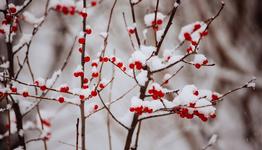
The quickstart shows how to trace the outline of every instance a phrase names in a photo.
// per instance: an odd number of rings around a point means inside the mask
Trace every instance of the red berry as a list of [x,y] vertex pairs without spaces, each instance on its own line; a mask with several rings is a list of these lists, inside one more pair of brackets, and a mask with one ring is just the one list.
[[199,35],[203,36],[207,36],[208,35],[208,31],[206,30]]
[[81,37],[83,38],[79,38],[78,41],[80,44],[85,44],[85,38]]
[[10,7],[9,10],[9,12],[14,14],[15,12],[16,14],[16,8],[14,7]]
[[90,57],[89,56],[85,56],[84,59],[85,64],[86,63],[90,61]]
[[94,110],[96,111],[97,110],[99,106],[98,105],[94,105]]
[[91,90],[91,96],[95,97],[96,95],[97,97],[97,92],[93,90],[92,92]]
[[26,91],[22,93],[23,97],[28,97],[29,95],[30,94]]
[[195,116],[192,114],[187,114],[186,117],[187,119],[191,119]]
[[135,110],[135,108],[133,107],[131,107],[129,108],[130,112],[134,112]]
[[152,113],[153,111],[153,109],[148,109],[148,113]]
[[199,24],[195,24],[194,27],[193,31],[195,31],[201,28],[201,25]]
[[79,76],[82,77],[84,77],[84,72],[79,72]]
[[136,60],[135,65],[137,70],[141,70],[142,68],[143,67],[141,62],[137,61]]
[[67,7],[65,6],[62,7],[62,11],[66,16],[69,12],[69,11]]
[[201,66],[201,65],[197,63],[196,65],[195,63],[195,68],[199,69]]
[[92,30],[89,28],[85,30],[85,33],[89,35],[92,33]]
[[83,49],[81,48],[79,48],[79,52],[82,53],[83,51]]
[[64,101],[64,97],[59,97],[58,99],[59,103],[64,103],[65,99]]
[[41,88],[40,89],[43,91],[44,91],[48,88],[44,85],[39,87]]
[[156,23],[156,21],[154,20],[150,23],[154,26]]
[[35,81],[34,84],[37,86],[39,86],[39,81]]
[[61,92],[67,93],[69,91],[69,87],[61,87],[60,89],[60,93]]
[[130,65],[129,63],[129,67],[130,69],[134,69],[134,65],[135,66],[132,62]]
[[192,53],[193,49],[192,51],[192,47],[188,47],[187,50],[188,53]]
[[91,7],[92,5],[93,7],[97,5],[97,2],[96,1],[92,1],[91,3]]
[[84,95],[80,95],[79,97],[82,101],[83,99],[84,101],[85,97]]
[[75,13],[75,7],[71,6],[73,7],[70,7],[69,13],[71,14],[69,15],[74,15]]
[[116,60],[115,56],[114,58],[113,56],[111,59],[112,62],[115,62]]
[[99,86],[101,89],[105,88],[105,85],[101,83],[100,82]]
[[158,93],[157,93],[159,97],[164,97],[164,93],[162,91],[158,91]]
[[200,95],[199,94],[199,93],[196,89],[196,92],[195,90],[193,94],[196,96]]
[[51,122],[50,124],[49,120],[43,119],[41,119],[41,123],[46,126],[49,127],[51,127]]
[[12,32],[16,32],[18,30],[17,26],[12,26],[11,30]]
[[135,32],[135,30],[133,29],[129,29],[128,32],[130,34],[134,34]]
[[62,6],[58,4],[57,6],[56,4],[56,9],[55,7],[56,11],[61,11]]
[[98,72],[94,73],[92,73],[92,77],[94,78],[98,77],[99,73],[98,75]]
[[74,76],[77,77],[79,77],[79,72],[74,72]]
[[148,90],[149,95],[150,94],[153,94],[154,90],[152,89]]
[[90,87],[87,85],[83,85],[82,89],[83,88],[84,89],[88,89]]
[[184,38],[189,41],[193,40],[192,39],[190,34],[186,32],[185,34],[184,32]]
[[203,116],[204,117],[200,117],[201,120],[205,122],[208,120],[207,117]]
[[159,99],[158,98],[158,96],[156,95],[152,95],[152,98],[155,100]]
[[189,107],[195,108],[193,107],[195,107],[195,103],[189,103]]
[[88,83],[89,79],[88,81],[88,78],[84,78],[83,81],[83,83]]
[[156,23],[159,25],[160,25],[164,22],[160,19],[159,20],[158,19]]
[[117,67],[121,68],[123,65],[122,61],[121,63],[120,61],[117,65]]
[[17,91],[17,88],[15,87],[11,87],[11,91],[14,93],[18,92]]
[[109,58],[108,60],[108,57],[104,57],[103,60],[104,62],[108,62]]
[[212,114],[209,116],[213,119],[216,118],[216,114],[214,114],[216,113]]
[[191,41],[192,45],[195,46],[198,44],[196,41]]
[[212,101],[215,101],[219,99],[219,97],[217,95],[213,94],[212,95]]
[[0,33],[3,34],[6,32],[2,29],[0,29]]
[[205,65],[208,64],[208,60],[207,59],[203,61],[204,66]]
[[85,12],[80,12],[79,14],[84,18],[85,18],[89,15]]
[[97,67],[99,65],[95,62],[94,62],[90,65],[93,67]]

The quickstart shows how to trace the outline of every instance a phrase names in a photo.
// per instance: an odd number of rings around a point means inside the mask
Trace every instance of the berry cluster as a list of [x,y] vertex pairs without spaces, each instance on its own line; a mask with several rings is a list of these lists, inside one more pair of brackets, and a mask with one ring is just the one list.
[[130,69],[135,69],[140,70],[144,67],[143,66],[142,62],[141,62],[137,60],[138,61],[133,62],[135,63],[130,63],[129,66]]
[[143,113],[152,113],[153,111],[154,110],[148,107],[139,106],[135,107],[130,107],[129,111],[130,109],[130,112],[133,112],[137,114],[137,115],[141,115]]
[[163,20],[161,19],[156,19],[158,20],[153,20],[151,23],[152,27],[155,31],[159,30],[159,27],[163,24]]
[[193,62],[195,67],[195,68],[200,69],[202,65],[207,65],[208,64],[208,60],[204,55],[200,54],[196,54]]
[[210,118],[212,118],[212,119],[216,117],[216,115],[217,114],[213,113],[209,115],[205,115],[205,114],[200,112],[196,109],[194,109],[195,105],[196,104],[191,103],[193,104],[190,104],[190,107],[192,108],[187,108],[179,107],[174,109],[175,112],[182,118],[193,119],[195,115],[196,116],[200,119],[205,122]]
[[76,9],[75,6],[68,6],[61,4],[57,4],[55,8],[56,11],[59,12],[63,13],[65,15],[74,15],[76,13]]
[[164,97],[165,93],[164,95],[164,91],[163,93],[161,89],[158,89],[154,86],[152,86],[152,88],[148,90],[148,92],[152,97],[154,100],[160,99]]
[[6,13],[5,17],[2,22],[2,28],[0,30],[0,34],[5,34],[10,28],[10,33],[12,33],[13,31],[13,33],[17,32],[18,28],[18,19],[16,15],[15,14],[17,11],[17,9],[15,5],[11,4],[8,5],[7,14]]

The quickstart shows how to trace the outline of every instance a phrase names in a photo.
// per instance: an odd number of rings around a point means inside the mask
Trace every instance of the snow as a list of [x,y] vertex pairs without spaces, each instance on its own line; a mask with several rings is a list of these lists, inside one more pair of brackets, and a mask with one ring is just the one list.
[[[155,13],[151,13],[144,16],[144,21],[147,27],[148,26],[152,26],[152,23],[155,19]],[[156,16],[157,15],[156,21],[157,20],[164,20],[164,19],[166,16],[160,12],[157,12]]]
[[163,34],[165,29],[161,29],[163,30],[158,30],[156,33],[157,41],[159,42]]
[[26,11],[23,13],[23,19],[30,24],[35,25],[37,25],[41,23],[44,19],[44,17],[36,18],[38,17],[34,16],[34,14],[30,12]]
[[134,30],[136,27],[137,26],[136,23],[133,23],[127,27],[129,31],[130,30]]
[[143,36],[146,41],[147,37],[148,29],[144,29],[143,32]]
[[205,61],[208,59],[202,54],[196,54],[195,56],[194,54],[194,58],[193,62],[194,64],[198,64],[202,65],[204,62]]
[[206,98],[202,98],[197,101],[195,106],[198,111],[199,112],[207,116],[215,113],[216,108],[212,106],[212,103],[208,100]]
[[146,64],[146,62],[152,55],[156,50],[156,47],[152,46],[141,45],[141,47],[132,53],[131,58],[129,60],[129,64],[131,63],[140,62],[144,67]]
[[204,97],[210,100],[212,99],[212,91],[204,89],[200,89],[198,90],[199,94],[199,97]]
[[82,66],[80,65],[78,65],[75,70],[74,72],[83,72]]
[[136,77],[136,79],[138,82],[140,86],[144,86],[146,82],[148,79],[147,77],[148,73],[146,70],[142,70]]
[[103,38],[106,38],[108,35],[108,33],[106,32],[102,32],[98,34]]
[[143,105],[143,101],[137,97],[135,96],[131,98],[131,107],[138,107]]
[[212,145],[215,144],[218,138],[218,135],[217,134],[213,134],[210,139],[208,143],[208,145]]
[[164,82],[168,80],[172,77],[172,75],[168,73],[167,72],[164,76],[162,81]]
[[7,69],[8,69],[10,64],[9,61],[7,61],[3,63],[0,65],[0,68]]
[[248,88],[253,88],[254,90],[256,86],[255,79],[256,81],[256,77],[253,77],[251,83],[250,81],[247,85]]
[[152,46],[141,45],[140,47],[140,51],[142,51],[144,55],[148,58],[152,55],[152,53],[156,51],[156,47]]
[[6,104],[8,105],[4,108],[0,108],[0,112],[3,112],[11,109],[12,105],[10,104]]
[[185,86],[184,86],[182,90],[181,90],[179,94],[175,99],[174,101],[178,101],[180,105],[188,105],[190,103],[194,103],[198,100],[198,96],[194,95],[194,92],[198,90],[196,86],[194,85],[187,85]]
[[[185,40],[184,34],[187,33],[189,33],[191,36],[194,42],[195,40],[196,42],[198,41],[200,37],[200,33],[201,33],[205,30],[207,26],[204,22],[197,21],[191,24],[189,24],[183,27],[182,28],[180,32],[178,37],[181,42]],[[198,30],[194,31],[196,23],[197,25],[198,23],[201,27]]]
[[80,99],[78,98],[73,98],[63,97],[65,98],[65,102],[71,103],[79,105],[80,103]]
[[179,5],[179,3],[175,2],[174,5],[174,7],[178,7]]
[[51,78],[50,78],[46,81],[46,85],[47,87],[51,87],[52,85],[55,81],[58,76],[60,76],[61,72],[61,70],[58,70],[54,72]]
[[160,69],[165,67],[165,66],[162,62],[161,58],[158,57],[158,56],[154,56],[152,57],[148,60],[147,64],[150,69],[150,71],[152,71]]
[[86,98],[90,95],[91,91],[90,89],[81,89],[79,93],[80,95],[84,95]]
[[131,0],[131,3],[134,4],[140,1],[138,0]]
[[45,79],[41,78],[43,77],[39,77],[34,81],[36,82],[37,81],[39,86],[45,85],[46,82]]
[[59,4],[67,7],[74,6],[75,6],[75,0],[51,0],[49,4],[49,8],[52,8]]
[[28,44],[32,38],[32,34],[29,34],[23,33],[22,36],[17,44],[13,47],[14,51],[16,51],[17,50],[25,44]]

